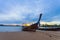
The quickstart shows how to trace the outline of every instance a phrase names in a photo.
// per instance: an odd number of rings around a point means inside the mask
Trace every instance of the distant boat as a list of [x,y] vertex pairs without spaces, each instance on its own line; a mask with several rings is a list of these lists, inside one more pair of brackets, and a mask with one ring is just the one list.
[[50,31],[60,31],[60,27],[39,27],[38,31],[39,30],[43,30]]

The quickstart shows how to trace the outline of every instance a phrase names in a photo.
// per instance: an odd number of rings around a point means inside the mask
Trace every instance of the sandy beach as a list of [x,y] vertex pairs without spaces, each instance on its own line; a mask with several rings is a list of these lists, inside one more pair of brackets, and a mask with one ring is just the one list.
[[36,32],[0,32],[0,40],[60,40],[60,31],[38,31]]

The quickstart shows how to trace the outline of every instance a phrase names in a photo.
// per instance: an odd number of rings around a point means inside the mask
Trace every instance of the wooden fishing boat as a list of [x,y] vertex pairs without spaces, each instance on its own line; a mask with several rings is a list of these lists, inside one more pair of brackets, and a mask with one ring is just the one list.
[[38,24],[40,27],[40,22],[42,14],[40,14],[39,19],[37,22],[29,26],[21,26],[24,28],[21,30],[26,31],[34,31],[35,32],[37,28],[38,30]]

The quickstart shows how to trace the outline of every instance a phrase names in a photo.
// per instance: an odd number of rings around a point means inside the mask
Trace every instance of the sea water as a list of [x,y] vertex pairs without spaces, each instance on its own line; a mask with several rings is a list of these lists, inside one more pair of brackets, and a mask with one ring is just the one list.
[[21,32],[22,31],[22,27],[20,25],[19,27],[17,26],[13,27],[15,26],[0,26],[0,32]]

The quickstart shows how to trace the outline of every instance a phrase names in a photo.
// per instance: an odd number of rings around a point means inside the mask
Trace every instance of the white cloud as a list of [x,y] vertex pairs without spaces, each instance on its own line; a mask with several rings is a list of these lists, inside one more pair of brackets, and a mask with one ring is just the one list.
[[[3,3],[6,6],[4,7],[5,9],[3,10],[3,13],[0,13],[0,23],[1,21],[13,21],[16,20],[16,21],[19,21],[19,20],[22,21],[25,20],[25,21],[28,21],[28,19],[29,17],[28,17],[28,14],[30,16],[31,19],[33,19],[37,17],[38,18],[38,16],[42,12],[43,13],[46,12],[48,13],[51,12],[52,8],[54,7],[54,4],[55,2],[54,1],[51,1],[51,0],[47,2],[46,0],[45,1],[44,0],[38,0],[36,1],[36,0],[33,1],[33,0],[30,1],[27,1],[27,0],[26,1],[22,1],[21,2],[16,0],[16,1],[14,0],[14,1],[11,0],[11,1],[8,1]],[[52,18],[52,21],[57,20],[58,17],[57,18]],[[22,2],[24,2],[22,3]],[[12,2],[11,1],[12,1]],[[19,2],[19,3],[18,3]],[[43,15],[44,15],[44,14]],[[48,16],[47,16],[48,17]],[[28,17],[28,18],[27,18]],[[26,19],[27,18],[27,19]],[[30,20],[29,21],[30,21]]]
[[[20,21],[25,20],[25,21],[29,19],[24,19],[28,17],[28,15],[32,18],[30,19],[35,18],[36,18],[37,14],[38,16],[42,10],[43,9],[39,9],[39,7],[35,7],[28,4],[26,5],[27,4],[22,5],[16,4],[17,5],[13,5],[9,3],[7,3],[11,6],[7,6],[5,7],[9,10],[2,10],[6,12],[2,14],[0,12],[0,21],[11,21],[15,20],[19,21],[20,19]],[[30,8],[30,6],[31,6],[31,7]]]
[[60,21],[60,15],[58,15],[53,17],[52,16],[52,21]]

